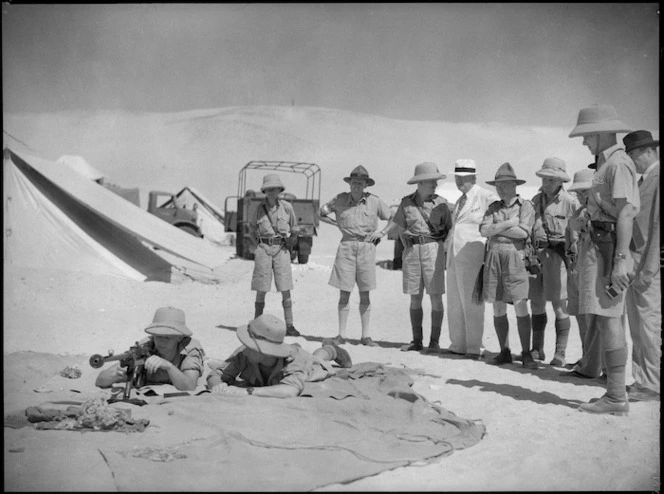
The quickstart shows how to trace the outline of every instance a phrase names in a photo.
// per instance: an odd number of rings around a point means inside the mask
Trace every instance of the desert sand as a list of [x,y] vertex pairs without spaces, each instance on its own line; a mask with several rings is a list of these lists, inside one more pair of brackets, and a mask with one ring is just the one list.
[[[392,257],[393,242],[385,241],[378,246],[377,289],[372,294],[372,333],[380,347],[370,348],[357,344],[360,335],[357,290],[352,295],[348,331],[351,342],[345,345],[355,362],[373,361],[423,372],[413,386],[414,390],[465,419],[480,419],[488,431],[482,442],[427,466],[399,468],[348,484],[330,486],[325,490],[659,490],[660,403],[632,403],[629,417],[595,416],[578,412],[578,404],[603,394],[601,382],[559,378],[561,369],[542,364],[537,372],[522,370],[520,363],[499,367],[455,357],[399,351],[399,346],[409,341],[408,296],[401,292],[401,272],[383,268]],[[123,349],[141,337],[157,306],[173,305],[184,310],[190,327],[211,358],[223,358],[239,344],[233,329],[253,316],[253,294],[249,287],[253,262],[231,257],[224,265],[225,276],[221,284],[140,282],[61,270],[35,270],[4,265],[4,413],[41,403],[47,396],[34,390],[50,385],[62,365],[79,365],[84,379],[91,380],[96,373],[87,363],[90,354]],[[303,336],[289,339],[312,351],[320,345],[320,338],[337,334],[337,291],[327,283],[339,235],[333,227],[322,225],[308,265],[293,264],[295,288],[293,292],[295,324]],[[29,491],[40,475],[53,475],[48,453],[34,456],[18,430],[5,428],[5,482],[19,472],[31,471],[22,484]],[[491,309],[487,307],[484,343],[489,357],[499,350],[491,322]],[[567,352],[570,363],[580,358],[581,349],[577,326],[574,322]],[[101,464],[97,484],[82,486],[83,490],[105,490],[108,473]],[[280,295],[271,291],[265,311],[281,315]],[[509,312],[512,350],[519,350],[514,314]],[[554,331],[548,326],[545,341],[547,353],[553,353]],[[447,323],[445,319],[441,347],[449,345]],[[49,485],[56,491],[65,488],[56,482]],[[53,443],[49,448],[53,456],[59,446]],[[428,321],[425,299],[425,329]],[[32,465],[30,458],[42,458]]]
[[[434,161],[449,175],[455,159],[468,156],[478,162],[479,184],[492,178],[499,164],[508,159],[528,182],[516,191],[531,199],[539,183],[534,173],[548,155],[566,158],[570,175],[591,161],[581,143],[567,137],[569,129],[513,127],[489,123],[407,122],[336,110],[290,107],[240,107],[173,114],[84,113],[4,115],[4,128],[27,145],[29,153],[54,160],[63,155],[80,155],[122,187],[141,187],[143,209],[148,189],[179,190],[186,185],[195,186],[223,208],[224,196],[236,193],[238,169],[251,158],[318,162],[323,171],[322,201],[348,188],[342,180],[357,163],[364,164],[378,183],[371,190],[391,204],[413,189],[405,184],[417,162]],[[427,466],[400,468],[344,485],[328,486],[329,490],[636,490],[657,491],[660,487],[660,403],[633,403],[628,417],[594,416],[578,412],[577,405],[605,393],[601,382],[561,378],[561,369],[542,364],[537,371],[524,371],[519,364],[497,367],[456,357],[399,351],[400,346],[410,341],[409,297],[401,292],[401,272],[383,268],[392,257],[393,242],[385,240],[377,247],[377,289],[371,293],[373,338],[381,345],[375,348],[361,347],[357,290],[351,296],[347,349],[355,362],[372,362],[421,371],[413,390],[464,418],[481,420],[488,432],[480,443]],[[96,372],[88,364],[90,354],[124,350],[143,335],[157,307],[171,305],[184,309],[189,326],[203,345],[209,358],[222,359],[238,345],[234,329],[253,317],[254,293],[249,290],[253,262],[232,257],[235,249],[226,245],[220,252],[222,278],[219,284],[140,282],[79,272],[74,265],[40,269],[4,262],[4,413],[47,401],[49,387],[91,385]],[[293,291],[295,325],[303,336],[289,339],[312,351],[337,332],[338,291],[327,284],[340,235],[332,226],[321,224],[308,265],[293,265],[295,287]],[[21,431],[5,428],[5,481],[24,490],[112,490],[112,478],[100,458],[95,464],[91,485],[65,479],[58,483],[58,432],[52,444],[35,446]],[[484,343],[489,357],[498,351],[490,306],[485,309]],[[577,324],[573,318],[567,354],[568,363],[582,356]],[[79,365],[83,377],[63,384],[57,373],[66,365]],[[549,360],[554,352],[553,312],[549,306],[545,348]],[[513,309],[508,309],[511,348],[520,352]],[[282,315],[280,294],[270,292],[265,311]],[[441,185],[443,195],[457,193],[450,175]],[[445,317],[440,347],[449,346],[448,322]],[[428,338],[429,306],[425,297],[425,338]]]

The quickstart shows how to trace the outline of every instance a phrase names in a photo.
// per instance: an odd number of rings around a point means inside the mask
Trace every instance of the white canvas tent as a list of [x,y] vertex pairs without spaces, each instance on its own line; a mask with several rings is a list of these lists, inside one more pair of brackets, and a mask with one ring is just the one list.
[[205,239],[214,242],[225,245],[229,243],[227,239],[228,235],[225,231],[224,224],[224,214],[217,206],[208,199],[198,190],[193,187],[185,187],[175,195],[179,204],[189,209],[196,207],[198,218],[198,224]]
[[49,161],[5,148],[3,154],[3,195],[5,232],[4,243],[4,262],[24,266],[86,271],[95,274],[127,277],[139,280],[171,281],[172,267],[194,278],[209,281],[216,279],[215,269],[231,256],[215,245],[181,231],[138,207],[60,163]]

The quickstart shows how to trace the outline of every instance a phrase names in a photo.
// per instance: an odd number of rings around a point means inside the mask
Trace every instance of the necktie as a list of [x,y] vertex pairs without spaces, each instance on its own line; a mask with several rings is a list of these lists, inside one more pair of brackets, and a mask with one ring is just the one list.
[[455,221],[457,219],[467,200],[467,195],[464,193],[461,197],[458,204],[456,213],[455,217]]

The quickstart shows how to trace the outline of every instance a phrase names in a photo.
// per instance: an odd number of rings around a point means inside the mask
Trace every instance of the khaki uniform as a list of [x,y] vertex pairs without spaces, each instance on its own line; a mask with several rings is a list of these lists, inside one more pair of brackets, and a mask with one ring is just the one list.
[[322,206],[321,210],[325,215],[334,212],[338,227],[342,234],[329,282],[330,285],[341,290],[351,292],[356,283],[359,291],[369,291],[376,288],[376,274],[375,269],[376,247],[373,243],[366,242],[365,238],[377,229],[378,219],[389,220],[392,216],[389,206],[377,196],[366,192],[358,202],[353,201],[351,192],[343,192]]
[[561,188],[558,192],[548,203],[544,204],[544,194],[541,192],[535,195],[532,202],[535,213],[535,223],[533,233],[533,242],[538,251],[542,273],[530,277],[529,284],[529,299],[542,301],[563,300],[568,299],[567,286],[567,270],[561,256],[553,250],[552,244],[559,243],[564,246],[565,232],[569,219],[580,206],[577,198]]
[[[500,301],[510,303],[528,298],[529,284],[529,276],[526,270],[524,260],[525,239],[513,239],[499,234],[488,238],[489,246],[484,264],[483,299],[488,302],[496,302]],[[517,216],[519,217],[519,227],[530,235],[535,221],[535,214],[531,202],[517,195],[511,205],[504,204],[503,200],[492,203],[485,214],[480,227],[487,225],[504,221]]]
[[[200,377],[204,371],[204,360],[205,354],[200,342],[197,340],[186,336],[178,345],[176,356],[170,362],[174,365],[181,371],[193,370],[197,371]],[[147,375],[147,379],[146,384],[171,384],[170,377],[165,369],[158,369],[155,373]],[[139,341],[139,345],[149,344],[150,353],[155,354],[156,350],[152,336]]]
[[292,351],[290,357],[278,358],[277,363],[272,369],[264,370],[258,365],[249,360],[243,351],[245,346],[238,348],[233,353],[220,367],[213,369],[207,379],[207,385],[210,389],[223,382],[230,385],[234,384],[237,378],[241,378],[248,386],[256,387],[269,386],[283,384],[295,387],[299,394],[303,391],[305,382],[311,382],[320,381],[334,374],[336,370],[330,362],[308,352],[297,343],[292,345]]
[[[447,201],[442,197],[434,194],[431,199],[420,203],[416,192],[403,198],[392,220],[403,230],[404,235],[413,238],[413,245],[405,248],[402,255],[403,293],[408,294],[419,294],[423,286],[428,294],[445,294],[445,250],[443,246],[443,242],[452,226],[452,219]],[[419,210],[418,206],[422,208],[434,230],[433,233]]]
[[273,273],[277,292],[281,292],[293,289],[292,271],[290,253],[279,237],[285,238],[292,234],[296,234],[299,229],[296,217],[292,206],[288,201],[278,200],[276,205],[270,208],[266,201],[262,202],[256,210],[256,214],[252,222],[259,239],[255,252],[254,267],[251,284],[251,289],[255,291],[267,292],[271,289]]
[[[598,168],[593,177],[587,208],[591,221],[601,221],[615,224],[618,217],[615,200],[622,199],[639,209],[640,203],[634,164],[621,146],[615,145],[598,155]],[[610,284],[610,277],[604,277],[604,260],[599,254],[595,245],[591,243],[587,248],[585,242],[580,247],[578,263],[579,269],[579,312],[586,314],[594,314],[607,317],[623,317],[625,294],[623,293],[612,299],[605,292],[605,287]],[[628,272],[633,271],[634,259],[628,255],[626,266]]]

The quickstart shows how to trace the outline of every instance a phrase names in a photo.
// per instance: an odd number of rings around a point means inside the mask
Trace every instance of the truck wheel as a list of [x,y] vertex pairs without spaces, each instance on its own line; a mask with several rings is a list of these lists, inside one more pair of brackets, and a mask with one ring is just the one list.
[[307,264],[309,257],[309,255],[308,254],[304,254],[298,253],[298,260],[299,264]]
[[198,231],[194,228],[188,225],[181,225],[176,228],[178,228],[183,231],[197,237],[201,237]]

